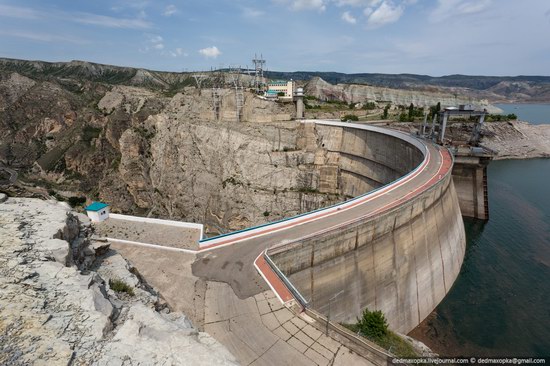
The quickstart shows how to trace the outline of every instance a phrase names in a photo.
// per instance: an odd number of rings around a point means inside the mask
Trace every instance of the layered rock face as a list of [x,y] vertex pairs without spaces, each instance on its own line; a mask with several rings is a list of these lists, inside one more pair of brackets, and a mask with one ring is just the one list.
[[[82,364],[107,365],[140,364],[236,364],[232,355],[211,337],[195,330],[183,313],[171,313],[155,291],[142,281],[138,273],[129,263],[103,243],[94,243],[89,240],[91,228],[85,217],[77,217],[63,205],[39,200],[11,198],[0,204],[0,364],[19,365],[53,365]],[[116,292],[112,282],[116,280],[126,284],[126,292]]]
[[213,106],[214,98],[210,89],[200,90],[187,86],[173,96],[149,89],[131,86],[112,86],[91,82],[66,85],[56,80],[33,80],[13,73],[5,77],[0,89],[15,91],[3,99],[0,145],[0,163],[15,167],[26,173],[20,175],[24,180],[37,181],[40,186],[46,184],[67,197],[84,195],[90,199],[105,200],[117,212],[191,221],[204,223],[211,234],[238,229],[318,208],[339,200],[338,195],[319,193],[319,173],[314,163],[314,154],[297,151],[298,124],[293,122],[279,123],[293,117],[294,105],[264,101],[247,92],[240,123],[230,122],[236,120],[235,93],[229,89],[220,89],[217,115]]
[[432,106],[440,102],[443,107],[450,106],[457,106],[463,104],[472,104],[482,109],[485,108],[491,113],[499,113],[501,110],[489,104],[488,100],[478,100],[445,93],[414,90],[394,89],[375,86],[352,84],[341,84],[333,85],[318,77],[314,77],[306,84],[305,88],[306,94],[314,96],[322,100],[342,100],[348,102],[363,102],[367,101],[390,102],[395,105],[402,105],[409,106],[412,102],[415,106],[426,107]]

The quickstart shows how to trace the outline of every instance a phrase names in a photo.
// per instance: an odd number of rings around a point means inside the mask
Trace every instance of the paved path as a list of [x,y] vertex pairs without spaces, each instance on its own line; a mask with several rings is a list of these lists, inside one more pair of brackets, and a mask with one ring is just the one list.
[[119,252],[135,266],[146,281],[158,290],[174,311],[181,311],[190,317],[195,325],[207,332],[226,347],[244,365],[291,365],[295,366],[330,365],[372,365],[368,361],[348,349],[335,340],[324,335],[307,322],[311,319],[296,315],[282,305],[271,290],[261,290],[267,287],[261,279],[257,284],[258,292],[255,296],[244,299],[239,299],[228,284],[220,282],[203,281],[191,274],[190,265],[196,255],[182,252],[173,252],[163,249],[112,243],[111,247]]

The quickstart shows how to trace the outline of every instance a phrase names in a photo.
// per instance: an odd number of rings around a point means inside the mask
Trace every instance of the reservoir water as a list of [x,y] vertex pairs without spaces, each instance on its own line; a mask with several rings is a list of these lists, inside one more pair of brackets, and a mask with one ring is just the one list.
[[[429,317],[410,334],[414,337],[420,339],[441,355],[490,356],[550,356],[550,159],[492,161],[488,168],[489,188],[490,220],[486,223],[466,220],[467,244],[466,256],[459,276],[449,293]],[[539,111],[526,113],[518,109],[506,113],[515,113],[523,120],[532,113],[537,113],[545,108],[534,107]],[[550,114],[550,105],[547,109]]]
[[529,122],[532,124],[550,124],[550,104],[495,104],[495,106],[503,110],[505,115],[506,114],[514,113],[518,116],[520,120]]

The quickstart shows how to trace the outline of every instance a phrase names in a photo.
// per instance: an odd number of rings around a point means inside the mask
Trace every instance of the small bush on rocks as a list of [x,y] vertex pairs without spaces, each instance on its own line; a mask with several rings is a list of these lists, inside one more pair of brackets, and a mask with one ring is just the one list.
[[134,296],[135,294],[133,288],[124,282],[124,281],[116,279],[110,279],[109,281],[109,285],[112,290],[116,292],[121,293],[123,292],[129,294],[127,295]]

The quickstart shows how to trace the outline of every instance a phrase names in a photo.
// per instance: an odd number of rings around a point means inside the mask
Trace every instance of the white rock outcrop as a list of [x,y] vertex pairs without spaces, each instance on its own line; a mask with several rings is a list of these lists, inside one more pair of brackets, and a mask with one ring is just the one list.
[[[4,365],[150,365],[154,364],[233,365],[236,361],[229,352],[207,334],[197,332],[183,314],[170,314],[166,307],[161,315],[154,309],[163,305],[157,294],[136,275],[130,272],[131,266],[118,254],[112,251],[105,253],[105,246],[92,246],[88,238],[90,231],[89,222],[82,223],[65,205],[34,199],[10,198],[0,204],[0,364]],[[118,293],[109,288],[110,276],[124,279],[135,292],[134,296]],[[103,270],[101,264],[108,262]]]
[[313,96],[322,100],[341,100],[347,102],[354,102],[377,101],[381,104],[389,102],[395,105],[403,105],[407,106],[412,103],[416,106],[428,107],[435,105],[440,102],[442,107],[455,106],[462,104],[472,104],[479,108],[485,108],[491,113],[499,113],[501,110],[492,105],[486,99],[474,99],[446,93],[414,90],[396,89],[368,85],[350,84],[340,84],[334,85],[329,83],[318,77],[314,77],[306,84],[305,89],[306,94]]

